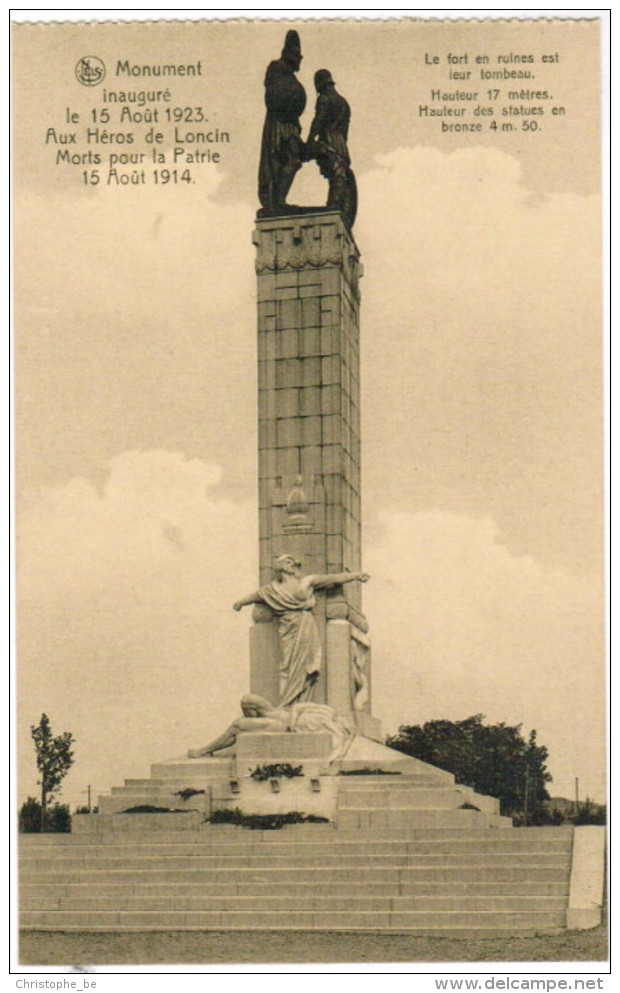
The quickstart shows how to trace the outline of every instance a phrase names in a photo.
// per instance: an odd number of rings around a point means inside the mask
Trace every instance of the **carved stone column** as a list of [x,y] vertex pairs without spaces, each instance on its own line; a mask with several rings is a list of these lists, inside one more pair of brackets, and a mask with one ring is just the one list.
[[[338,211],[321,211],[258,219],[255,233],[258,313],[260,583],[268,583],[273,577],[273,560],[288,552],[301,558],[304,573],[360,572],[361,568],[359,316],[359,279],[362,273],[358,249]],[[327,702],[344,715],[363,721],[362,714],[370,715],[370,694],[365,695],[362,709],[356,709],[354,633],[366,638],[368,627],[362,612],[360,583],[351,583],[319,595],[315,613],[323,644],[324,667],[314,695],[317,702]],[[260,607],[254,611],[255,626],[251,640],[251,688],[274,699],[280,650],[269,612]],[[370,659],[366,657],[367,685],[370,681]],[[330,634],[332,621],[339,627]]]

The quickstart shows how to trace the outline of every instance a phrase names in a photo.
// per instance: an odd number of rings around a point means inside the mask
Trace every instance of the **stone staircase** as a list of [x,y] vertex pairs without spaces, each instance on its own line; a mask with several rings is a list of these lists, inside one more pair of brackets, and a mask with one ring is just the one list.
[[[571,829],[483,830],[474,828],[346,827],[327,824],[288,826],[279,831],[252,831],[238,827],[200,824],[200,814],[119,815],[114,828],[101,824],[98,831],[64,835],[21,835],[21,927],[28,929],[100,931],[153,930],[272,930],[393,931],[419,935],[451,936],[553,933],[565,929],[571,856]],[[359,785],[347,786],[345,799],[358,802]],[[344,815],[363,816],[364,808],[344,806]],[[372,817],[378,808],[367,807],[364,814]],[[131,819],[131,828],[119,824]],[[451,811],[451,815],[477,811]]]
[[460,828],[464,830],[480,828],[512,828],[511,819],[500,816],[498,799],[477,794],[469,787],[454,784],[454,778],[446,779],[430,773],[393,776],[342,776],[339,784],[337,821],[339,828],[379,829],[420,828]]
[[[329,764],[330,736],[315,735],[244,734],[238,741],[235,756],[189,760],[185,757],[152,765],[150,779],[132,779],[99,800],[99,814],[74,816],[71,835],[21,835],[20,840],[20,885],[21,927],[28,929],[102,931],[151,930],[273,930],[388,931],[437,936],[484,936],[559,932],[566,928],[573,836],[571,828],[512,829],[511,820],[500,815],[498,801],[455,783],[453,775],[362,737],[356,737],[343,760]],[[292,811],[327,815],[329,822],[289,825],[279,830],[258,830],[208,822],[212,811],[238,807],[246,814],[270,815]],[[276,757],[304,768],[301,775],[272,782],[253,779],[251,769]],[[168,812],[127,813],[146,804]]]
[[[476,794],[471,788],[455,784],[452,774],[357,735],[343,759],[333,763],[327,758],[332,747],[329,734],[272,734],[245,734],[238,741],[235,755],[189,760],[185,757],[154,764],[149,779],[126,779],[124,784],[99,797],[99,826],[110,823],[108,818],[142,806],[179,811],[195,810],[207,817],[215,810],[239,808],[246,813],[274,813],[295,810],[327,816],[341,828],[380,828],[421,827],[468,828],[511,827],[510,819],[501,817],[497,799]],[[301,778],[282,779],[276,796],[270,792],[268,783],[257,784],[249,774],[258,765],[275,761],[286,762],[303,770]],[[380,770],[382,774],[364,775],[369,769]]]

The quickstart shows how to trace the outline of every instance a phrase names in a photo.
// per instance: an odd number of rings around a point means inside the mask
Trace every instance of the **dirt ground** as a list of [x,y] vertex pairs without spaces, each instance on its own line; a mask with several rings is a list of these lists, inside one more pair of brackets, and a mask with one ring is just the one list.
[[191,964],[195,965],[261,963],[377,963],[482,962],[606,961],[608,956],[607,927],[603,925],[593,930],[566,932],[561,935],[505,938],[431,938],[392,934],[308,932],[131,932],[83,933],[31,931],[22,933],[20,944],[20,963],[24,965],[123,965]]

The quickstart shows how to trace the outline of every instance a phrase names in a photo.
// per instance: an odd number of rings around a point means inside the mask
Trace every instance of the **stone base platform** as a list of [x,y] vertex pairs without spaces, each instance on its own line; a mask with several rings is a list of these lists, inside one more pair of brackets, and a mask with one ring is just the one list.
[[[330,735],[245,735],[236,755],[190,760],[184,757],[153,765],[150,779],[131,780],[100,801],[104,813],[74,816],[71,835],[21,835],[20,840],[21,927],[31,929],[90,931],[165,930],[314,930],[386,932],[443,936],[501,936],[562,932],[570,921],[588,927],[600,920],[601,871],[593,889],[591,862],[603,866],[599,836],[573,846],[577,828],[512,829],[510,819],[499,815],[498,802],[455,783],[452,775],[358,736],[338,763],[329,763]],[[265,830],[209,822],[210,811],[229,807],[252,813],[317,812],[330,819]],[[302,775],[255,780],[248,772],[275,760],[301,767]],[[131,806],[165,807],[169,798],[173,812],[120,813]],[[574,853],[583,849],[589,858],[576,863]]]
[[[75,930],[192,929],[392,931],[423,935],[498,935],[561,931],[566,925],[572,837],[571,831],[512,831],[510,819],[500,816],[497,801],[456,784],[452,775],[361,736],[354,737],[341,760],[329,763],[333,745],[330,734],[241,735],[235,754],[192,760],[182,757],[153,765],[150,779],[130,780],[101,799],[98,815],[74,815],[71,836],[23,836],[21,887],[23,928]],[[208,821],[214,810],[236,808],[247,814],[299,813],[320,815],[326,821],[290,825],[278,830],[259,830]],[[258,780],[250,772],[277,763],[299,768],[299,776],[270,775]],[[140,805],[165,809],[150,813],[122,813]]]
[[[440,822],[446,826],[467,827],[511,826],[508,820],[500,817],[496,799],[479,796],[467,787],[456,786],[452,775],[360,735],[353,736],[341,760],[328,761],[334,745],[328,733],[241,734],[234,754],[192,759],[184,756],[152,765],[150,778],[127,780],[124,785],[99,798],[98,817],[127,815],[123,818],[141,816],[138,812],[142,807],[159,808],[170,819],[176,811],[183,822],[192,811],[206,820],[216,811],[236,808],[246,814],[281,814],[291,812],[324,817],[341,826],[434,826]],[[268,775],[269,767],[286,767],[297,775]],[[154,811],[143,818],[146,830]],[[263,779],[251,774],[257,769],[263,773]]]

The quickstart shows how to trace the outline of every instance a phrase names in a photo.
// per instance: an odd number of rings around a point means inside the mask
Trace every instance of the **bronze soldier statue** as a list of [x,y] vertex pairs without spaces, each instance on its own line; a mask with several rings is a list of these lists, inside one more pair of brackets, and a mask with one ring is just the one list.
[[301,128],[299,119],[305,108],[306,96],[304,88],[296,77],[302,59],[299,35],[295,30],[289,30],[286,35],[284,47],[280,59],[271,62],[267,68],[265,80],[265,99],[267,112],[263,131],[259,172],[259,199],[263,209],[272,210],[286,205],[286,198],[296,173],[300,168],[302,160]]
[[348,227],[352,229],[357,209],[357,188],[354,174],[350,167],[350,158],[347,145],[348,132],[351,113],[347,101],[337,92],[330,71],[321,68],[313,77],[318,95],[314,119],[312,123],[305,152],[307,157],[316,159],[322,175],[328,179],[329,187],[327,207],[340,210]]

